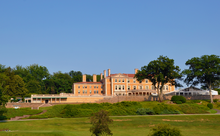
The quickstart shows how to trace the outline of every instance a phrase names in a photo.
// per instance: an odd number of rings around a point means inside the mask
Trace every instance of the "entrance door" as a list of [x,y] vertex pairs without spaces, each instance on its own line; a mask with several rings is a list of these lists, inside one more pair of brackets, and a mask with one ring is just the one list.
[[45,100],[46,105],[48,102],[48,100]]

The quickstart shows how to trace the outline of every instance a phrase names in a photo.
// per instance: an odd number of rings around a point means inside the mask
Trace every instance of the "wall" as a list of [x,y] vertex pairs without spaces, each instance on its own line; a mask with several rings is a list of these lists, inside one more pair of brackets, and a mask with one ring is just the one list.
[[24,107],[22,108],[27,107],[40,107],[38,106],[42,105],[42,103],[7,103],[6,108],[13,108],[13,105],[19,106],[20,107]]
[[[104,98],[104,99],[97,102],[98,103],[108,102],[111,103],[115,103],[123,101],[155,101],[159,100],[157,96],[115,96],[111,98]],[[210,96],[209,95],[205,95],[203,96],[183,96],[188,100],[197,100],[210,99]],[[172,95],[171,97],[171,95],[167,96],[164,96],[164,100],[171,100]],[[213,95],[213,99],[220,99],[220,95]]]

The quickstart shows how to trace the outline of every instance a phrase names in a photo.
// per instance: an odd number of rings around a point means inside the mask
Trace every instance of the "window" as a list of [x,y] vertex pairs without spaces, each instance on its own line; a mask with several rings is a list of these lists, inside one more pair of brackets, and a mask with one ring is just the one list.
[[168,90],[168,85],[166,85],[166,90]]
[[92,93],[91,89],[90,91],[90,95]]
[[163,90],[165,90],[165,86],[163,86]]
[[87,90],[85,90],[85,94],[87,94]]
[[84,91],[83,89],[83,93],[84,95]]
[[149,89],[148,86],[145,86],[145,89]]
[[96,86],[93,87],[96,88]]
[[138,82],[141,83],[142,83],[142,79],[141,81]]
[[87,86],[84,87],[87,88]]
[[80,88],[80,86],[77,87]]
[[118,82],[121,82],[121,80],[120,78]]
[[130,83],[130,80],[128,78],[127,82]]
[[124,79],[122,79],[122,82],[124,82]]
[[115,85],[115,90],[117,90],[117,85]]
[[128,86],[128,90],[130,90],[130,86]]
[[78,94],[80,94],[80,90],[78,90]]
[[117,79],[115,79],[115,82],[117,82]]
[[84,86],[83,87],[84,89]]
[[142,86],[139,86],[139,89],[142,90]]
[[148,83],[148,80],[146,78],[145,82]]
[[122,87],[122,90],[126,89],[125,88],[124,84]]
[[97,93],[98,95],[98,91],[97,89]]
[[136,90],[136,86],[133,86],[134,90]]
[[90,88],[92,88],[91,85]]
[[119,90],[121,90],[121,85],[119,85]]
[[133,80],[133,83],[136,83],[136,80]]
[[94,94],[96,94],[96,90],[94,90]]
[[98,86],[97,87],[98,89]]

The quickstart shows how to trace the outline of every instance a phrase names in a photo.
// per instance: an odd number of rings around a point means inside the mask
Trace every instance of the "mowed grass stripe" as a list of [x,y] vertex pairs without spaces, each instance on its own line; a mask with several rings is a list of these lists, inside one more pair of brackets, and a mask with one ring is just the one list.
[[[110,117],[115,121],[110,126],[110,128],[113,132],[114,136],[141,136],[149,134],[151,128],[160,123],[166,123],[179,128],[185,136],[212,136],[210,135],[216,136],[220,135],[220,115],[197,115],[167,116],[134,116],[130,117],[126,116],[120,117]],[[43,120],[20,121],[12,122],[0,123],[0,128],[10,129],[13,132],[0,132],[0,136],[7,136],[10,134],[11,136],[18,135],[16,136],[25,135],[23,136],[32,135],[38,135],[47,136],[45,135],[70,136],[74,135],[79,136],[88,136],[92,134],[88,131],[91,126],[88,118],[53,118],[55,119]]]

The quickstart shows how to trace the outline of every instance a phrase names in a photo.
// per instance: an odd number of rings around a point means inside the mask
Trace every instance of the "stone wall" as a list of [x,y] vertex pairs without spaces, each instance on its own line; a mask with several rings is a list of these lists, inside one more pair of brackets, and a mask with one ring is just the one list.
[[42,105],[42,103],[7,103],[6,108],[13,108],[14,106],[18,106],[23,108],[28,107],[40,107],[38,106]]
[[[156,96],[116,96],[112,97],[103,97],[105,98],[97,101],[88,102],[88,101],[83,102],[83,101],[78,102],[66,103],[49,103],[50,105],[65,104],[73,104],[90,103],[104,103],[102,102],[115,103],[125,101],[158,101],[158,97]],[[44,103],[7,103],[6,108],[13,108],[15,105],[21,107],[38,107]],[[197,100],[210,99],[210,96],[208,95],[201,95],[199,96],[183,96],[188,100]],[[171,95],[167,96],[164,96],[164,100],[171,100]],[[213,95],[213,99],[220,99],[220,95]]]
[[[159,100],[157,96],[115,96],[111,98],[104,98],[104,99],[97,102],[98,103],[108,102],[111,103],[115,103],[123,101],[157,101]],[[208,95],[201,95],[199,96],[183,96],[188,100],[197,100],[210,99],[210,96]],[[171,95],[166,95],[168,96],[164,96],[164,100],[171,100],[172,95],[171,97]],[[220,99],[220,95],[213,95],[213,99]]]

